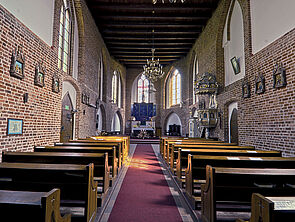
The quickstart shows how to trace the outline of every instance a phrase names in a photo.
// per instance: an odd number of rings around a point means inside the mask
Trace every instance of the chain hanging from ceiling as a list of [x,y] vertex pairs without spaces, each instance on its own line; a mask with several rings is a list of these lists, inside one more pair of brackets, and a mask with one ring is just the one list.
[[[175,3],[179,2],[183,3],[186,1],[184,0],[178,0],[180,1],[176,0],[159,0],[159,2],[164,3],[162,4],[166,3],[166,1],[170,3]],[[158,0],[152,0],[153,4],[159,3],[158,2]]]
[[152,48],[152,59],[150,60],[147,59],[147,64],[143,66],[144,71],[143,72],[143,73],[146,77],[148,79],[152,82],[154,82],[158,80],[160,78],[165,74],[162,69],[162,65],[160,65],[159,57],[158,59],[156,59],[154,58],[154,54],[155,50],[156,49]]

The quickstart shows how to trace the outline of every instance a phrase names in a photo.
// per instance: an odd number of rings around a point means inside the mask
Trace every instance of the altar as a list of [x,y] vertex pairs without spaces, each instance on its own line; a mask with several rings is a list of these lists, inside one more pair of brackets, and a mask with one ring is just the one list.
[[155,136],[155,123],[153,119],[154,116],[156,116],[156,106],[152,103],[134,103],[131,108],[132,112],[131,112],[134,119],[131,122],[131,135],[134,137],[139,137],[141,138],[148,137],[150,138]]
[[154,137],[155,133],[155,122],[153,121],[145,121],[145,124],[143,125],[142,126],[141,121],[132,121],[132,135],[133,137],[137,137],[139,136],[141,132],[145,131],[146,133],[146,137]]

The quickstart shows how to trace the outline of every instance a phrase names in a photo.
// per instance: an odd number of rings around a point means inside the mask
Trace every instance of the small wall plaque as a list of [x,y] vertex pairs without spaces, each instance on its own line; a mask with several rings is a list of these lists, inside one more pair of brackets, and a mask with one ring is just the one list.
[[52,90],[53,92],[58,93],[60,92],[60,80],[59,79],[55,74],[52,79]]
[[14,52],[12,52],[10,68],[10,75],[17,78],[22,79],[24,78],[25,60],[25,58],[22,52],[22,46],[18,46],[17,49],[16,48]]
[[7,135],[21,135],[23,132],[23,120],[21,119],[8,119],[7,126]]
[[44,61],[40,62],[36,65],[35,69],[35,73],[34,84],[41,87],[44,87],[45,83],[45,76],[46,70],[44,66],[43,67],[43,62]]
[[250,86],[249,82],[244,80],[242,83],[242,97],[245,98],[249,98],[250,96]]
[[258,74],[258,75],[255,79],[255,93],[257,94],[261,94],[265,92],[265,79],[263,75],[262,74]]
[[278,64],[277,62],[276,64],[273,71],[273,88],[280,88],[286,86],[287,82],[286,81],[286,72],[285,68],[284,68],[282,63]]
[[90,100],[89,96],[85,93],[82,93],[82,97],[81,100],[83,104],[88,105],[89,105],[89,100]]

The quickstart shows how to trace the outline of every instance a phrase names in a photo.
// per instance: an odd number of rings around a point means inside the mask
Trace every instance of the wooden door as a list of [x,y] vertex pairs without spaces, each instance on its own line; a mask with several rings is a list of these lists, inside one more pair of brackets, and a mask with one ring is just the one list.
[[72,114],[73,106],[69,94],[67,93],[64,97],[62,101],[62,110],[61,125],[60,142],[67,142],[71,139],[73,139],[73,112]]
[[232,113],[230,121],[230,142],[233,143],[237,143],[238,145],[238,113],[236,108],[234,108],[232,112]]

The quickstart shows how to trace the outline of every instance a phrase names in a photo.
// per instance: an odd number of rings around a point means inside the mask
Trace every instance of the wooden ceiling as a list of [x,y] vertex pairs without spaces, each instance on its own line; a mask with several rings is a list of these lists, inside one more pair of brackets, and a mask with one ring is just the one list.
[[155,47],[155,58],[160,58],[160,63],[164,66],[178,60],[187,55],[207,22],[211,17],[213,12],[216,8],[219,0],[186,0],[184,4],[177,0],[178,3],[171,3],[167,0],[163,5],[162,0],[158,0],[156,4],[152,4],[152,0],[86,0],[88,6],[110,53],[113,57],[128,68],[141,68],[146,64],[146,60],[151,58],[151,49]]

